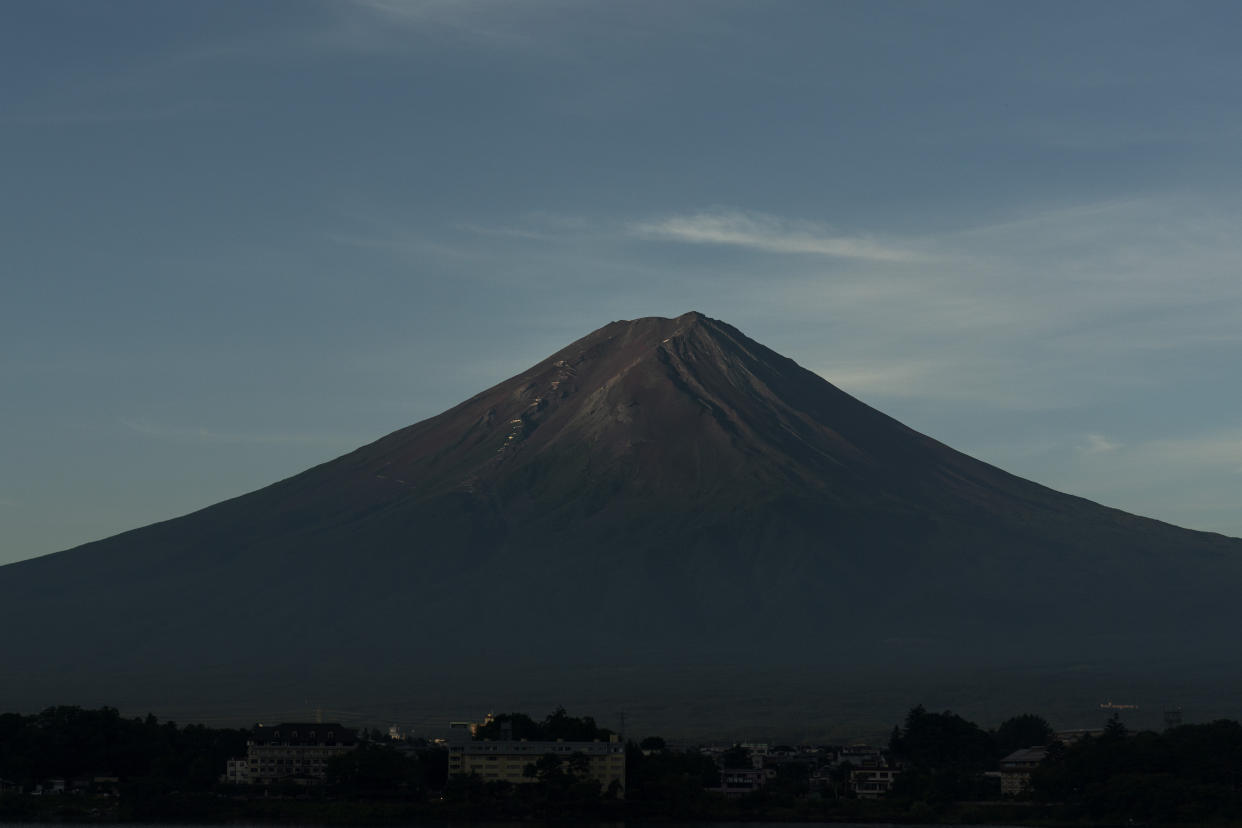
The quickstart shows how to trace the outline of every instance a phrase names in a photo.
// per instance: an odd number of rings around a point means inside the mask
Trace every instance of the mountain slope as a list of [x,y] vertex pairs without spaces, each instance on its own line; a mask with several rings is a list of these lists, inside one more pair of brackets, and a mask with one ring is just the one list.
[[442,413],[289,479],[198,512],[53,555],[0,568],[0,625],[25,631],[10,647],[5,690],[19,700],[75,687],[248,699],[293,693],[305,682],[343,688],[409,687],[414,664],[440,669],[516,668],[571,664],[674,665],[686,662],[874,667],[1108,660],[1133,665],[1156,657],[1211,663],[1240,619],[1234,598],[1242,581],[1242,541],[1173,527],[1050,490],[970,458],[903,426],[723,323],[693,312],[674,319],[649,318],[609,324],[516,376]]

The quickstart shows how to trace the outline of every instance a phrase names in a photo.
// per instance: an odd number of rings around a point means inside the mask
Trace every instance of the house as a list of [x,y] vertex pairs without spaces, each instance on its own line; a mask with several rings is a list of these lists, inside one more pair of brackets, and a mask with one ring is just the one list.
[[327,763],[331,758],[353,750],[358,745],[355,731],[334,723],[284,723],[279,725],[256,725],[247,743],[247,757],[228,760],[221,781],[237,784],[270,784],[278,782],[289,782],[306,785],[323,783]]
[[759,790],[771,779],[776,777],[776,770],[771,768],[749,768],[745,769],[723,769],[720,773],[720,782],[718,787],[707,789],[724,794],[729,797],[739,797]]
[[877,768],[886,766],[886,762],[882,751],[878,748],[870,745],[861,744],[841,747],[837,755],[836,764],[843,764],[847,762],[856,768]]
[[834,768],[849,767],[849,789],[857,798],[872,799],[883,797],[889,793],[900,770],[890,766],[882,750],[870,745],[861,744],[841,747],[837,754],[836,762],[832,763]]
[[1018,796],[1027,793],[1031,790],[1030,780],[1032,771],[1043,761],[1047,754],[1047,748],[1043,746],[1036,746],[1017,750],[1000,760],[1001,792],[1002,796]]
[[814,750],[803,747],[797,748],[786,745],[778,745],[767,752],[761,759],[760,766],[778,768],[782,766],[798,765],[808,768],[808,773],[819,764],[820,758]]

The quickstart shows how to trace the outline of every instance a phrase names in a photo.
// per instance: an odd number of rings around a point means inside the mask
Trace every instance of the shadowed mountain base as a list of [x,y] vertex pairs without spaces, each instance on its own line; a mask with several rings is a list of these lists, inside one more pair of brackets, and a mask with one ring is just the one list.
[[693,314],[612,323],[516,376],[441,414],[282,482],[187,516],[0,569],[0,625],[9,631],[1,702],[22,707],[77,701],[169,709],[197,704],[252,720],[254,710],[331,698],[333,707],[443,711],[507,706],[505,699],[663,711],[670,735],[739,722],[829,721],[859,693],[877,705],[891,693],[896,707],[858,717],[878,724],[947,687],[945,704],[964,709],[988,686],[999,717],[1017,711],[1001,701],[1028,693],[1053,717],[1051,685],[1067,699],[1151,675],[1170,688],[1192,676],[1223,689],[1221,665],[1241,616],[1242,541],[1136,517],[1014,477],[912,431],[719,321]]

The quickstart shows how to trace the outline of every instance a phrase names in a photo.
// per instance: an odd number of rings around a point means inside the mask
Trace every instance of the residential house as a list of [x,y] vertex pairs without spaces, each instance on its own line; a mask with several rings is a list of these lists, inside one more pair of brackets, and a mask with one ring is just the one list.
[[771,768],[748,768],[744,769],[723,769],[720,773],[720,782],[717,787],[707,789],[721,793],[732,798],[739,797],[759,790],[771,779],[776,777],[776,770]]
[[1019,796],[1031,791],[1031,773],[1043,760],[1047,754],[1047,748],[1043,746],[1036,746],[1017,750],[1000,760],[1001,794],[1005,796]]

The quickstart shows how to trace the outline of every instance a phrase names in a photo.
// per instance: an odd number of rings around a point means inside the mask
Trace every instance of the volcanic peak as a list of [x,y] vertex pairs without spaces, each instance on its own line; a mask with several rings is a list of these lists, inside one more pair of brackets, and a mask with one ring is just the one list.
[[0,570],[0,628],[24,630],[5,644],[6,694],[43,702],[72,688],[140,708],[134,687],[168,699],[187,693],[235,705],[330,680],[351,704],[376,692],[405,693],[428,675],[453,676],[485,664],[493,688],[574,657],[642,671],[720,660],[759,676],[756,665],[885,670],[915,660],[940,668],[1041,661],[1070,668],[1105,656],[1146,669],[1158,657],[1216,665],[1242,622],[1242,541],[1193,532],[1111,510],[1015,477],[914,432],[720,321],[695,313],[612,322],[526,370],[441,413],[279,483],[179,518]]

